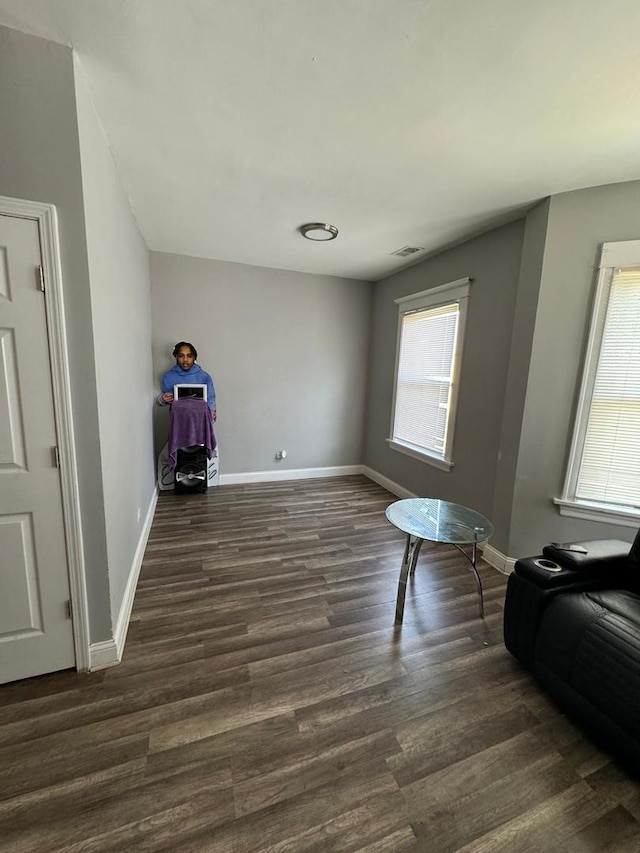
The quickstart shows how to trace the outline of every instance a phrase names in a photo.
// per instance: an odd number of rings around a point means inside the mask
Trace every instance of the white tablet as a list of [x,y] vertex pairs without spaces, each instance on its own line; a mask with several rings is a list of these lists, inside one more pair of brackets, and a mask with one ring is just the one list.
[[176,400],[190,397],[207,401],[207,388],[206,384],[192,384],[182,383],[173,385],[173,392],[174,400]]

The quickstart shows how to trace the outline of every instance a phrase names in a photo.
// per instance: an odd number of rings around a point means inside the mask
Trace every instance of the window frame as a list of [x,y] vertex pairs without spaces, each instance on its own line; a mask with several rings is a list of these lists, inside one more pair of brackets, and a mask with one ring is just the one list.
[[640,266],[640,240],[602,243],[596,287],[591,313],[588,341],[583,363],[580,391],[574,421],[566,473],[561,496],[553,499],[561,515],[595,521],[617,524],[622,526],[637,527],[640,517],[640,508],[618,505],[603,501],[593,501],[576,497],[576,492],[601,350],[611,287],[616,268]]
[[[388,446],[392,449],[448,472],[454,467],[453,448],[457,409],[459,397],[461,365],[463,352],[469,300],[472,278],[466,277],[423,291],[393,300],[398,306],[398,316],[396,336],[396,348],[389,438],[386,439]],[[451,386],[447,428],[442,456],[422,447],[396,439],[393,434],[396,415],[396,409],[403,322],[405,314],[434,308],[453,303],[458,303],[458,322],[456,340],[452,360]]]

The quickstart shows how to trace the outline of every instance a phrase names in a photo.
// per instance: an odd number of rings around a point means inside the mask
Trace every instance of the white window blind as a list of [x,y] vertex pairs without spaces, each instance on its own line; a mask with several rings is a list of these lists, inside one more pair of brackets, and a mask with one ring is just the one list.
[[472,279],[464,278],[396,299],[399,308],[396,359],[393,401],[390,426],[389,448],[449,472],[454,466],[453,457],[454,434],[465,328]]
[[396,403],[392,439],[413,445],[431,452],[438,456],[444,456],[450,409],[453,366],[458,328],[459,309],[458,302],[403,314],[396,391]]
[[600,348],[575,492],[575,498],[640,509],[640,266],[631,268],[617,268],[613,272],[605,315]]

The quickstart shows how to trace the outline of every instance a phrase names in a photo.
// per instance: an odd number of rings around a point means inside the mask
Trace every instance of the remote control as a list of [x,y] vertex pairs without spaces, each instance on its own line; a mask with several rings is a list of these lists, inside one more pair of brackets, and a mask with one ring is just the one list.
[[588,550],[578,545],[567,543],[569,544],[565,544],[554,542],[552,542],[551,545],[559,550],[584,554],[588,554]]

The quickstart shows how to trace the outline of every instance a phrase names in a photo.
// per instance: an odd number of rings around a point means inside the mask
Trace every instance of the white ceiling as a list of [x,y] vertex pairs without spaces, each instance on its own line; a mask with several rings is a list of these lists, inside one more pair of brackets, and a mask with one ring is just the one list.
[[[634,0],[347,0],[0,0],[0,23],[76,47],[128,195],[149,248],[263,266],[375,280],[395,272],[436,250],[511,217],[540,197],[566,190],[640,178],[640,2]],[[327,221],[341,229],[335,242],[315,244],[301,238],[296,228],[308,221]],[[425,252],[405,260],[389,254],[407,244],[424,247]]]

